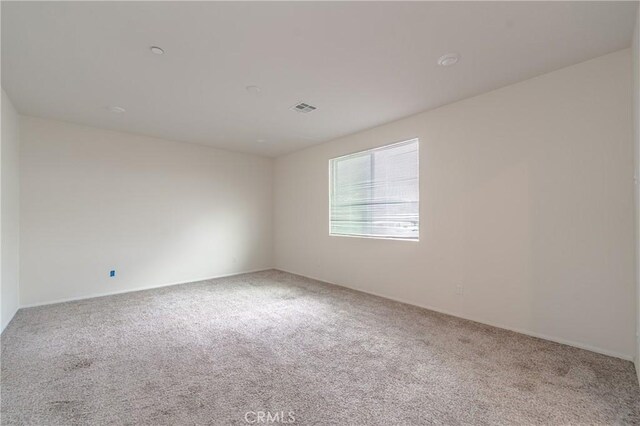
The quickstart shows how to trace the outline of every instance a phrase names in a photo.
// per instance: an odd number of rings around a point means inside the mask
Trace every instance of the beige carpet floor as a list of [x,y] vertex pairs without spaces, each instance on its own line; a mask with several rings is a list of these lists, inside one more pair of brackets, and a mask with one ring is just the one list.
[[260,419],[296,420],[294,424],[592,425],[640,423],[640,393],[633,365],[629,362],[487,326],[277,271],[269,271],[197,283],[20,310],[1,337],[1,424],[56,425],[165,425],[246,424]]

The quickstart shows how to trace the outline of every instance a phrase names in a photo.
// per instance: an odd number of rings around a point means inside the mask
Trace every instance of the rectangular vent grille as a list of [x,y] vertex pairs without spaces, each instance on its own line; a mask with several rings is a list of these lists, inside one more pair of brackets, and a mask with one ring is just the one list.
[[317,109],[317,108],[311,105],[304,103],[301,102],[293,106],[292,109],[298,112],[303,113],[308,113]]

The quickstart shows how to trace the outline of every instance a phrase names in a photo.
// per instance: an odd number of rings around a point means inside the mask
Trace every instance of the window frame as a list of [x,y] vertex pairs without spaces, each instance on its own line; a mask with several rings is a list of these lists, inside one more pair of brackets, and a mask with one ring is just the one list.
[[358,151],[353,152],[328,159],[328,193],[329,197],[328,204],[328,236],[333,237],[360,238],[365,239],[390,240],[412,242],[420,242],[420,225],[418,225],[418,234],[417,238],[406,238],[390,236],[382,236],[362,234],[349,234],[333,233],[331,225],[331,217],[334,187],[333,177],[334,173],[332,165],[333,161],[348,157],[362,154],[370,151],[374,151],[400,145],[416,142],[417,168],[418,204],[418,224],[420,224],[421,217],[420,212],[420,138],[416,136],[408,139]]

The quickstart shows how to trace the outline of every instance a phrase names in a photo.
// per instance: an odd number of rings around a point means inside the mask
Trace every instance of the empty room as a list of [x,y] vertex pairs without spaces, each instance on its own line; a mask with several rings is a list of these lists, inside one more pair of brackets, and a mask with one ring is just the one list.
[[640,424],[640,172],[640,9],[637,1],[586,2],[411,2],[1,1],[0,296],[0,425],[103,425],[635,425]]

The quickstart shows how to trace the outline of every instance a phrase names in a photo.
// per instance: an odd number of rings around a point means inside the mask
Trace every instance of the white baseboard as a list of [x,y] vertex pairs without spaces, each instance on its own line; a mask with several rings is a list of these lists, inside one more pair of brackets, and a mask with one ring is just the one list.
[[[515,328],[501,324],[495,323],[481,319],[450,312],[436,307],[418,304],[414,302],[391,296],[377,293],[367,290],[336,283],[277,267],[274,268],[278,270],[323,282],[383,298],[433,311],[444,314],[480,323],[494,327],[507,330],[534,337],[582,349],[601,354],[633,362],[634,358],[632,355],[624,354],[600,348],[586,344],[543,334],[527,330]],[[640,379],[640,371],[638,374]]]
[[[640,382],[640,360],[631,355],[616,352],[600,348],[586,344],[522,329],[512,327],[481,319],[450,312],[436,307],[420,304],[400,298],[369,291],[364,289],[358,288],[336,283],[315,277],[277,267],[273,267],[239,272],[177,282],[168,283],[118,291],[94,294],[72,298],[60,299],[44,302],[22,305],[19,309],[55,304],[121,294],[190,283],[234,276],[270,270],[274,269],[342,287],[383,298],[464,319],[507,330],[534,337],[587,350],[605,355],[614,357],[630,361],[635,361],[636,369]],[[12,318],[17,313],[18,309],[13,313]]]
[[194,279],[192,279],[185,281],[174,282],[148,286],[138,287],[130,289],[124,290],[100,293],[95,293],[90,295],[61,299],[57,299],[52,301],[40,302],[29,304],[21,305],[20,309],[69,302],[96,298],[134,292],[154,289],[172,286],[192,283],[240,275],[264,271],[275,269],[270,267],[268,268],[264,268],[239,272]]
[[19,311],[20,307],[17,307],[12,314],[10,319],[9,320],[2,328],[2,330],[0,330],[0,334],[2,334],[6,328],[11,322],[12,320],[15,316],[18,311]]

